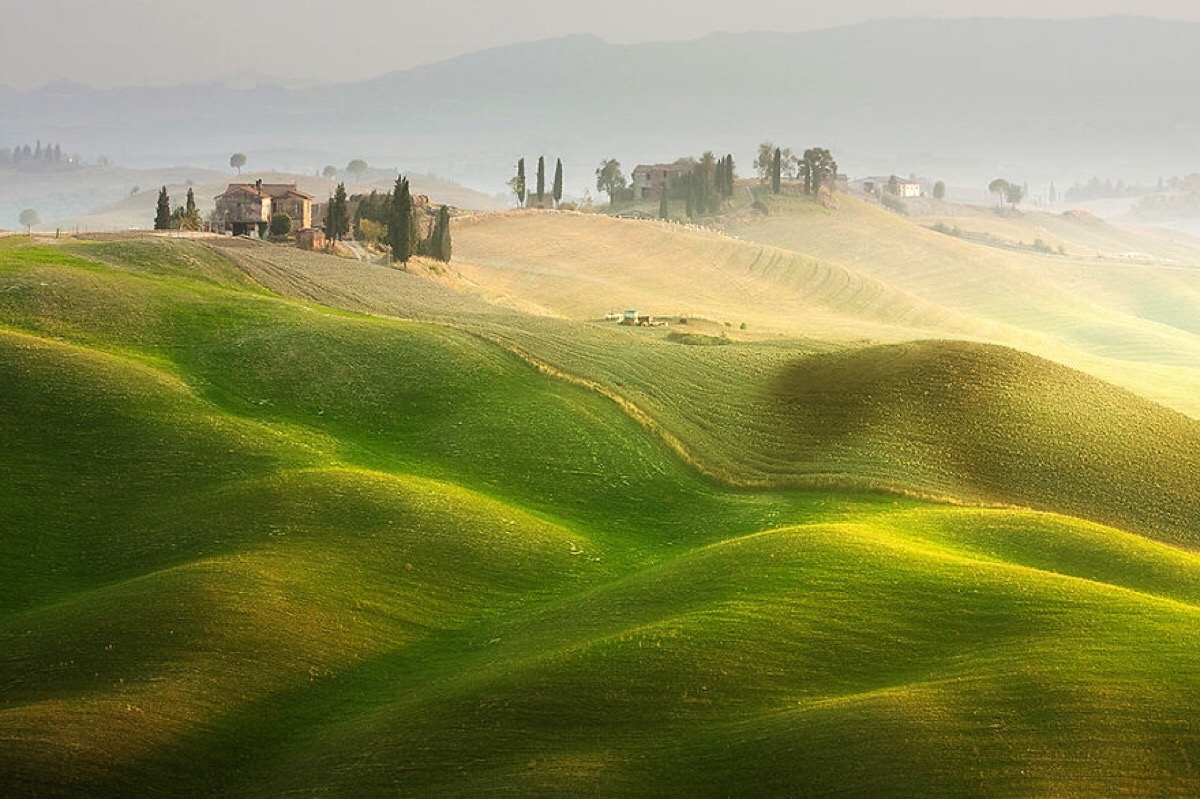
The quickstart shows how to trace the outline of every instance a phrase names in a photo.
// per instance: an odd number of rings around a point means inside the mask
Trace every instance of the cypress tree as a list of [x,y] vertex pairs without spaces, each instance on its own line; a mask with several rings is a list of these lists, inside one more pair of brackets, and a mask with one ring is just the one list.
[[418,211],[415,202],[412,201],[410,191],[410,202],[411,212],[409,216],[409,237],[410,241],[414,242],[414,254],[421,254],[417,248],[417,244],[423,240],[422,227],[420,223],[420,217],[423,216],[423,212]]
[[156,230],[166,230],[171,228],[171,214],[169,197],[165,186],[163,186],[160,191],[157,202],[157,207],[154,228]]
[[537,170],[536,186],[537,190],[537,200],[539,208],[543,207],[545,195],[545,161],[543,156],[539,156]]
[[181,222],[181,227],[186,230],[198,231],[201,227],[201,221],[200,214],[196,205],[193,188],[189,188],[187,193],[184,213]]
[[555,173],[553,183],[552,194],[556,208],[561,201],[563,192],[563,169],[560,157],[556,163]]
[[516,187],[518,201],[520,206],[524,207],[527,194],[526,185],[525,162],[525,158],[520,158],[518,162],[517,183],[517,189]]
[[432,254],[439,261],[448,263],[451,259],[452,251],[449,210],[446,205],[442,205],[439,210],[434,227]]
[[664,182],[662,190],[658,215],[659,219],[666,220],[669,218],[669,210],[668,187]]
[[391,246],[393,260],[402,263],[406,267],[416,248],[418,238],[414,236],[415,219],[413,213],[413,205],[408,180],[398,175],[393,193],[391,217],[389,221],[389,242]]
[[775,152],[772,167],[772,193],[776,194],[780,193],[781,189],[782,159],[781,151],[778,147]]
[[350,225],[347,196],[344,183],[339,183],[331,200],[326,214],[325,229],[326,236],[332,241],[339,241],[348,234]]

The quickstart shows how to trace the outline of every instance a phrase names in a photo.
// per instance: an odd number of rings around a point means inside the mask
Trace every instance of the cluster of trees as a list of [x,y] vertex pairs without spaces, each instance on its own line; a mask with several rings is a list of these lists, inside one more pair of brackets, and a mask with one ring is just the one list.
[[[707,151],[698,159],[689,157],[679,159],[674,163],[688,168],[681,178],[666,187],[660,198],[659,218],[668,220],[670,199],[684,200],[686,208],[686,214],[690,219],[717,213],[727,201],[733,197],[737,170],[731,154],[718,159],[712,151]],[[611,205],[629,186],[618,159],[610,158],[601,162],[595,173],[597,190],[607,194]]]
[[547,195],[552,198],[555,208],[561,203],[563,192],[563,167],[561,158],[557,159],[549,194],[547,194],[546,177],[546,166],[544,156],[539,156],[537,166],[535,187],[531,191],[527,184],[526,177],[525,158],[518,158],[516,175],[508,181],[508,185],[513,192],[520,207],[526,207],[528,202],[536,200],[537,207],[545,207]]
[[203,224],[201,216],[195,201],[193,188],[188,188],[185,203],[172,210],[171,202],[165,185],[160,190],[157,202],[154,230],[179,230],[198,231],[202,229]]
[[821,187],[833,183],[838,173],[838,165],[828,149],[817,147],[809,148],[797,157],[789,148],[776,147],[770,140],[760,143],[754,167],[760,182],[769,183],[772,193],[780,193],[784,178],[803,181],[805,194],[816,195]]
[[32,166],[51,167],[73,166],[79,164],[79,157],[65,154],[59,144],[44,145],[39,140],[33,147],[27,144],[9,148],[0,146],[0,166],[28,167]]
[[707,151],[698,160],[686,159],[695,165],[683,177],[677,186],[669,187],[663,193],[663,198],[660,203],[659,216],[664,219],[669,217],[667,199],[669,194],[682,195],[685,202],[685,213],[690,219],[717,213],[734,194],[735,166],[732,154],[718,160],[712,151]]
[[1028,190],[1023,185],[1001,178],[995,178],[989,185],[988,189],[989,193],[997,196],[1001,201],[1009,203],[1014,209],[1024,200]]
[[1102,179],[1094,177],[1085,183],[1076,182],[1066,190],[1065,197],[1067,201],[1078,202],[1101,199],[1130,198],[1167,190],[1178,190],[1187,179],[1174,177],[1167,181],[1160,178],[1156,187],[1148,186],[1135,183],[1127,184],[1122,180]]
[[[442,205],[429,224],[422,224],[430,215],[415,204],[408,179],[398,175],[393,191],[389,194],[381,194],[374,191],[359,200],[353,216],[353,225],[357,239],[388,248],[393,260],[406,266],[414,255],[428,257],[448,263],[452,256],[449,207]],[[325,232],[330,241],[339,241],[349,234],[351,227],[349,204],[344,183],[339,183],[327,210]]]

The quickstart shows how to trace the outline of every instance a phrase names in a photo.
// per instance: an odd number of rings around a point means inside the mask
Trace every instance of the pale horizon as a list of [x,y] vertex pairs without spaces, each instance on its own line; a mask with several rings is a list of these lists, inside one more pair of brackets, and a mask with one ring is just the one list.
[[[613,0],[602,16],[545,0],[514,0],[505,4],[477,0],[446,7],[408,8],[375,0],[345,0],[338,15],[326,19],[323,4],[308,0],[247,6],[226,0],[214,0],[202,7],[182,7],[165,14],[150,0],[93,3],[81,8],[69,0],[52,0],[34,5],[18,0],[0,0],[0,85],[24,91],[64,81],[100,88],[211,83],[241,78],[252,85],[258,77],[293,85],[358,81],[497,47],[573,35],[593,35],[616,45],[691,40],[718,33],[814,31],[888,19],[1024,18],[1053,20],[1124,15],[1176,21],[1200,21],[1200,4],[1170,0],[1102,0],[1098,2],[1009,0],[918,0],[902,4],[880,0],[860,0],[837,5],[751,0],[733,6],[714,0],[647,4],[630,0]],[[44,58],[51,34],[71,47],[56,49],[54,59]]]

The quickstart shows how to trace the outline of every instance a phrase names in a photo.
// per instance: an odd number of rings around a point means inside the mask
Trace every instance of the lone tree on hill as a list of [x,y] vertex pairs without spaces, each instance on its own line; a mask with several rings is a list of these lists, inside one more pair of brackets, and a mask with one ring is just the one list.
[[337,168],[332,165],[326,165],[323,169],[321,173],[324,178],[328,180],[334,178],[337,174]]
[[536,192],[538,207],[543,207],[545,195],[545,161],[543,156],[539,156],[537,169],[536,184]]
[[167,230],[171,228],[171,215],[170,202],[166,187],[164,185],[160,190],[157,201],[156,214],[154,225],[154,230]]
[[782,152],[778,147],[774,154],[771,170],[771,191],[775,194],[779,194],[781,190],[782,166]]
[[325,233],[330,242],[339,241],[349,233],[350,223],[348,208],[348,202],[344,183],[339,183],[328,205],[325,223]]
[[611,206],[616,193],[626,188],[626,177],[622,174],[620,162],[615,159],[609,159],[602,162],[596,171],[596,186],[597,190],[608,194]]
[[937,200],[944,200],[946,193],[946,184],[940,180],[934,183],[932,191],[933,198]]
[[19,220],[20,224],[26,227],[27,236],[31,233],[31,228],[41,222],[38,212],[36,210],[27,208],[22,211],[19,216]]
[[367,163],[361,159],[354,159],[348,163],[346,170],[348,174],[354,176],[356,183],[360,182],[368,167]]
[[391,206],[391,217],[388,224],[389,243],[391,247],[393,261],[400,262],[406,270],[409,261],[417,249],[418,239],[414,234],[415,228],[414,208],[408,180],[402,176],[398,176],[394,187]]
[[563,170],[561,158],[556,161],[555,172],[553,182],[552,194],[556,208],[561,202],[563,191]]
[[230,158],[229,162],[231,167],[236,169],[240,177],[242,167],[247,163],[247,156],[242,153],[234,153]]

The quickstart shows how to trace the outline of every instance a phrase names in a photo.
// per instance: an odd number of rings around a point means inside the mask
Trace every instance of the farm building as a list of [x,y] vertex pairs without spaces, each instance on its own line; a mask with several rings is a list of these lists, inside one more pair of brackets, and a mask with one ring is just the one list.
[[296,232],[296,241],[298,246],[302,249],[311,251],[324,249],[327,243],[324,231],[318,228],[304,228]]
[[[871,177],[855,180],[849,184],[849,188],[870,195],[887,190],[893,179],[889,177]],[[901,178],[896,178],[896,196],[904,198],[920,198],[923,194],[923,187],[920,181]]]
[[260,179],[253,184],[230,184],[224,193],[216,197],[215,231],[237,235],[263,235],[273,215],[283,213],[291,217],[295,229],[312,228],[312,196],[298,190],[296,184],[265,184]]
[[688,173],[692,167],[687,164],[677,164],[639,165],[633,171],[631,177],[633,195],[635,200],[654,199],[660,198],[664,189],[669,187],[676,181]]

